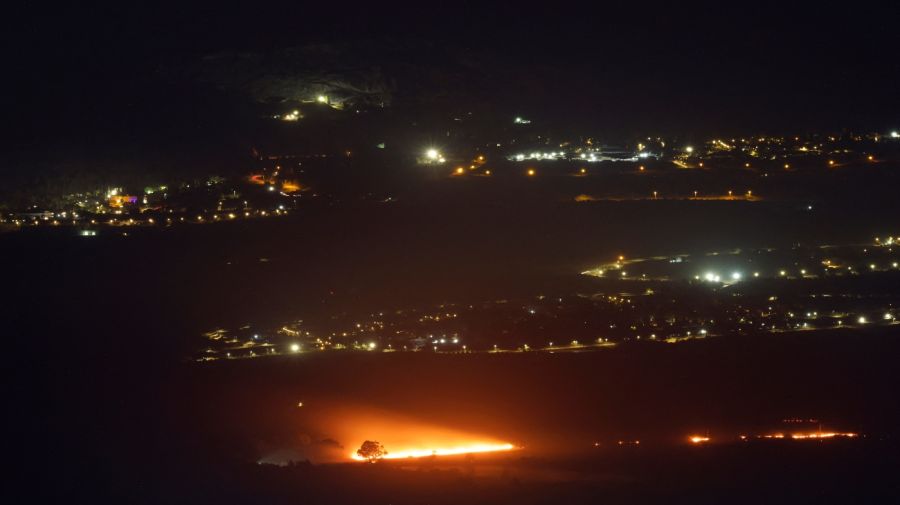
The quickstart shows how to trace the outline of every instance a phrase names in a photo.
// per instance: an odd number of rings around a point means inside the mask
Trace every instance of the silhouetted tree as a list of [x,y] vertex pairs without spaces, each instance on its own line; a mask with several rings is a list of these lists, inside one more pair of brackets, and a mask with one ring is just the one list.
[[372,463],[376,462],[386,456],[388,453],[382,444],[376,441],[372,441],[366,440],[357,451],[357,455]]

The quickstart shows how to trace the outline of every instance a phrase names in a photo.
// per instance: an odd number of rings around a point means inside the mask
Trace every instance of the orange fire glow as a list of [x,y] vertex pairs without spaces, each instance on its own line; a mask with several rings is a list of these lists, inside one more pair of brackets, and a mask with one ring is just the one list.
[[782,439],[789,438],[795,440],[820,439],[827,439],[840,437],[851,438],[857,437],[858,433],[849,432],[845,433],[835,432],[825,432],[820,431],[805,433],[800,432],[787,435],[783,433],[765,434],[766,435],[757,436],[757,438],[772,439]]
[[848,433],[826,432],[813,432],[811,433],[795,433],[791,434],[791,438],[796,440],[811,439],[825,439],[839,437],[855,438],[858,435],[855,433]]
[[302,414],[303,430],[317,438],[328,438],[339,442],[338,446],[329,446],[301,447],[306,458],[320,462],[338,462],[361,461],[355,451],[367,440],[380,442],[388,453],[386,459],[393,460],[431,456],[447,456],[471,454],[498,454],[516,449],[509,438],[495,436],[454,419],[423,419],[401,414],[391,410],[372,407],[366,404],[349,404],[322,399],[315,399],[307,393],[303,396],[304,409],[295,409],[296,400],[291,402],[292,410]]
[[705,436],[694,435],[694,436],[689,437],[689,441],[694,444],[698,444],[705,443],[710,441],[710,438]]
[[301,190],[303,188],[297,182],[293,181],[285,181],[282,185],[282,190],[286,193],[293,193]]
[[[389,452],[383,459],[397,459],[416,458],[434,456],[447,456],[478,453],[509,451],[515,448],[512,444],[501,444],[478,443],[474,444],[448,448],[439,448],[429,449],[415,448]],[[350,456],[356,460],[361,461],[365,459],[354,453]]]

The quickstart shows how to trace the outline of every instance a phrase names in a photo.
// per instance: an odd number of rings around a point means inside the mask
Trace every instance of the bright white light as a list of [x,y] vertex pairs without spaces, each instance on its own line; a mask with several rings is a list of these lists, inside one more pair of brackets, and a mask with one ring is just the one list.
[[368,348],[371,350],[375,349],[376,345],[376,343],[374,342],[369,342],[368,344]]
[[739,272],[734,272],[731,274],[731,278],[736,281],[741,279],[741,273]]
[[291,344],[290,348],[291,352],[299,352],[300,350],[300,345],[296,343],[292,344]]
[[711,272],[707,272],[704,276],[704,279],[711,282],[715,280],[716,276],[715,274]]
[[866,318],[864,316],[860,316],[858,319],[858,323],[861,324],[866,324],[867,322]]
[[895,317],[890,313],[885,313],[883,317],[886,320],[891,320]]
[[439,152],[435,149],[431,148],[426,151],[426,157],[430,159],[435,160],[440,156]]
[[326,103],[328,100],[327,96],[323,95],[318,95],[317,97],[317,101],[320,103]]
[[686,152],[688,153],[692,153],[694,149],[693,148],[692,146],[687,146],[685,149]]
[[891,138],[900,138],[900,132],[895,131],[891,131],[890,134]]

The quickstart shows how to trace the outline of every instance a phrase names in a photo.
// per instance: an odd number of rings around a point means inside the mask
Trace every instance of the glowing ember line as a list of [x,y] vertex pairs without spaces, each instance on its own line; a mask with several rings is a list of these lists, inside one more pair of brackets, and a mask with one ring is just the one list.
[[852,438],[857,437],[858,433],[847,432],[849,433],[829,432],[812,432],[808,433],[793,433],[789,435],[785,435],[784,433],[780,433],[761,435],[757,435],[756,438],[775,439],[780,439],[789,438],[795,440],[820,439],[827,439],[839,437]]
[[[383,459],[395,459],[416,458],[434,456],[447,456],[464,454],[492,452],[513,450],[515,447],[511,444],[475,444],[473,445],[463,446],[452,448],[418,449],[413,449],[393,452],[389,452]],[[350,456],[355,460],[365,460],[356,453]]]
[[815,432],[811,433],[795,433],[791,435],[791,439],[821,439],[839,437],[843,437],[852,438],[858,436],[854,433],[847,433],[825,432]]

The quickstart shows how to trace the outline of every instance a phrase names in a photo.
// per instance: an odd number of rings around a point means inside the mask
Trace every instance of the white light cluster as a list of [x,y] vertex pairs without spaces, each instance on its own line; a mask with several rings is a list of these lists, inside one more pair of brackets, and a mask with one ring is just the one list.
[[425,153],[425,157],[428,163],[442,163],[447,162],[445,158],[437,149],[433,148],[428,148]]
[[[703,275],[702,279],[707,282],[717,282],[715,283],[723,282],[722,276],[715,272],[709,271]],[[742,280],[743,276],[742,272],[735,271],[730,274],[730,282],[733,283]],[[700,279],[700,276],[695,276],[695,279]]]
[[507,159],[520,162],[528,160],[557,160],[576,159],[580,161],[591,163],[606,161],[636,161],[640,159],[646,159],[655,156],[651,153],[646,151],[639,152],[627,158],[612,157],[604,155],[598,150],[593,150],[588,152],[582,152],[577,154],[560,151],[519,153],[508,156]]
[[520,153],[514,155],[508,158],[516,161],[535,160],[549,160],[566,159],[566,154],[563,150],[558,152],[550,152],[544,153],[540,152],[524,153]]

